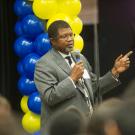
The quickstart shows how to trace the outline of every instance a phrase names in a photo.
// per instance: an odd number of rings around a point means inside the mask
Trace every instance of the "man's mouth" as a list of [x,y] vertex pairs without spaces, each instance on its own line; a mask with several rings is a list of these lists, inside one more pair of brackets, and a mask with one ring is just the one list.
[[67,47],[69,48],[73,48],[73,44],[68,44]]

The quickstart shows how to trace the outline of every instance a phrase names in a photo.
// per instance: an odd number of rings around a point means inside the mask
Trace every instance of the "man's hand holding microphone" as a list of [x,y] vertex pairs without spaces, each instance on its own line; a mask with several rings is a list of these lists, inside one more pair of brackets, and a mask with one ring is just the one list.
[[76,62],[73,68],[72,68],[70,76],[72,80],[76,83],[79,79],[81,79],[84,73],[84,66],[83,62],[80,58],[80,51],[77,50],[76,52],[75,59]]
[[76,83],[80,78],[82,78],[84,71],[84,65],[82,61],[78,61],[80,62],[75,63],[74,67],[72,68],[70,76],[72,80]]

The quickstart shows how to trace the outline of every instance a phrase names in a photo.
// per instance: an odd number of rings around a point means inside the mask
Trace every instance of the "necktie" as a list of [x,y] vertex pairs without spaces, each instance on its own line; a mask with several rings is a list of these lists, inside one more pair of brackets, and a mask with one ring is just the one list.
[[66,56],[65,59],[67,59],[70,66],[72,63],[72,61],[70,56]]

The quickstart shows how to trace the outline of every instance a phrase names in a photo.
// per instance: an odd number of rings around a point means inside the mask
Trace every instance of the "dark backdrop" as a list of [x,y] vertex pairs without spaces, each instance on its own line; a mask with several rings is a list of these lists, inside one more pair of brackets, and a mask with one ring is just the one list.
[[14,31],[14,26],[17,19],[13,12],[13,6],[14,0],[10,0],[8,1],[4,0],[0,0],[0,69],[1,73],[0,78],[0,93],[6,97],[8,98],[11,103],[11,104],[15,110],[20,110],[20,102],[21,96],[18,90],[17,89],[17,83],[19,76],[17,73],[16,69],[16,65],[18,60],[18,58],[13,51],[13,44],[15,39],[16,39]]
[[[100,60],[100,67],[101,75],[110,70],[116,57],[122,53],[124,54],[130,50],[135,48],[134,35],[135,37],[135,10],[134,12],[135,0],[99,0],[99,22],[98,26],[99,36]],[[1,73],[0,82],[0,93],[8,98],[11,103],[12,107],[16,110],[20,110],[20,104],[21,96],[17,89],[17,83],[19,76],[16,69],[16,65],[18,60],[19,60],[13,51],[13,44],[15,39],[16,39],[14,31],[14,26],[17,19],[13,12],[13,5],[14,1],[1,0],[0,3],[0,47],[1,45],[0,54],[0,69]],[[84,25],[83,31],[81,35],[84,37],[85,45],[82,53],[87,57],[93,68],[94,68],[94,58],[93,51],[94,45],[93,41],[94,35],[93,25]],[[131,65],[130,69],[120,76],[122,83],[123,84],[116,88],[104,96],[104,99],[109,97],[116,96],[120,96],[123,92],[129,82],[133,79],[135,74],[135,70],[134,53],[131,58]]]
[[[112,67],[115,58],[120,55],[120,53],[126,54],[129,50],[135,50],[135,7],[135,1],[133,0],[99,0],[99,32],[100,60],[101,74],[103,74]],[[121,85],[106,95],[105,98],[107,98],[110,96],[118,96],[122,94],[129,83],[135,76],[135,52],[131,57],[131,66],[128,71],[127,71],[120,76],[121,82],[122,80],[122,85]]]

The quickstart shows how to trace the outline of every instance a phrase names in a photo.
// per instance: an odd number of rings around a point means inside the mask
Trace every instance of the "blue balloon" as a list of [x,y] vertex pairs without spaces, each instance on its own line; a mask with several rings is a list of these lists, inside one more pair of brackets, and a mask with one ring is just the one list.
[[26,74],[27,77],[31,79],[33,79],[34,75],[35,65],[37,61],[40,57],[40,56],[34,53],[32,53],[28,55],[24,58],[23,63],[24,70]]
[[32,135],[41,135],[40,131],[36,132]]
[[17,64],[17,70],[20,75],[24,75],[25,74],[23,66],[23,62],[21,61],[20,60]]
[[33,112],[37,114],[40,114],[41,112],[41,100],[40,96],[38,92],[35,92],[31,94],[28,99],[28,108]]
[[23,33],[21,21],[17,21],[19,22],[16,22],[14,30],[17,36],[19,36],[23,35]]
[[20,57],[23,57],[32,52],[33,52],[34,46],[32,40],[29,39],[25,37],[20,37],[17,39],[16,40],[14,44],[14,50],[16,54]]
[[35,16],[36,15],[30,14],[32,15],[27,15],[24,19],[23,17],[22,24],[22,28],[25,34],[26,35],[30,37],[35,37],[44,31],[44,23]]
[[25,0],[16,0],[14,4],[14,11],[17,16],[23,17],[34,12],[32,10],[32,5]]
[[42,33],[44,34],[40,34],[36,39],[34,43],[34,48],[37,53],[41,56],[48,52],[52,47],[48,36],[48,33]]
[[21,76],[18,82],[18,88],[21,94],[24,95],[28,95],[32,94],[32,93],[37,91],[34,81],[29,79],[25,76],[23,76],[25,75]]

